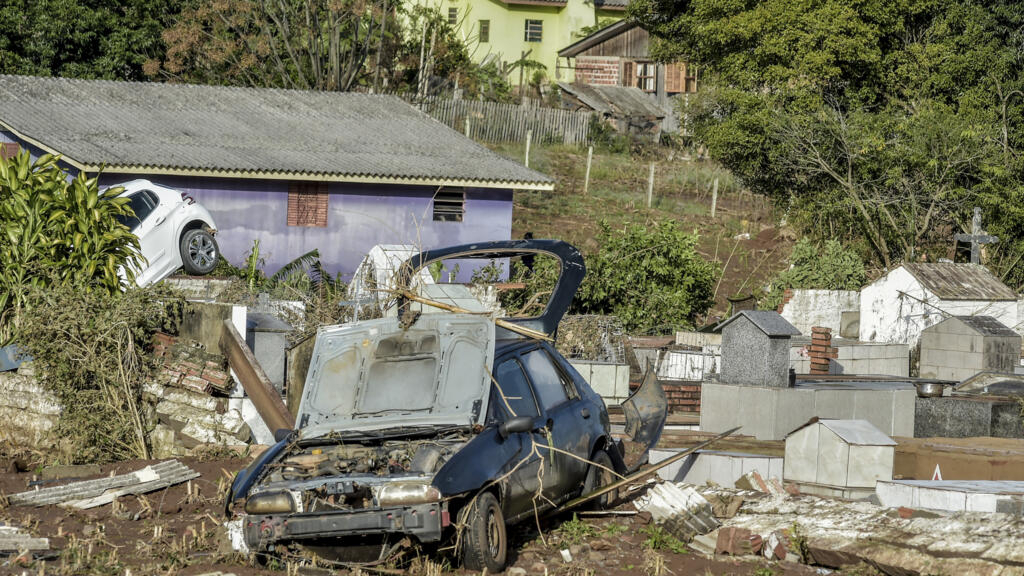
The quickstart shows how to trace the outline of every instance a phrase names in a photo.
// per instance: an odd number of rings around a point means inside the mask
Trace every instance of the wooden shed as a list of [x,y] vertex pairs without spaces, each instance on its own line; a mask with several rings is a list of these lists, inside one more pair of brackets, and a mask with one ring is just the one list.
[[809,422],[788,434],[785,440],[785,452],[783,476],[785,481],[797,483],[802,493],[849,498],[865,497],[873,493],[877,480],[892,480],[895,441],[866,420],[835,420],[812,418]]

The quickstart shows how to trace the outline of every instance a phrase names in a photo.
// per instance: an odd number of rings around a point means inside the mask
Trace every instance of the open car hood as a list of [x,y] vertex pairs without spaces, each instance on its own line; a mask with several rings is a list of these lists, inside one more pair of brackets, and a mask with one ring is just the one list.
[[464,314],[423,315],[408,329],[402,329],[396,317],[321,328],[318,333],[298,413],[297,424],[303,437],[318,437],[333,431],[359,430],[363,431],[402,427],[439,426],[471,426],[483,423],[487,409],[494,352],[494,325],[491,318]]
[[[425,251],[410,258],[399,268],[395,284],[398,289],[409,289],[420,270],[435,262],[448,259],[492,259],[519,257],[527,255],[546,254],[557,259],[560,266],[559,277],[543,312],[538,316],[530,318],[509,317],[504,320],[554,337],[559,323],[569,308],[586,272],[583,256],[576,247],[560,240],[530,239],[526,240],[509,240],[473,243]],[[402,316],[408,308],[409,301],[401,297],[398,301],[398,316]]]

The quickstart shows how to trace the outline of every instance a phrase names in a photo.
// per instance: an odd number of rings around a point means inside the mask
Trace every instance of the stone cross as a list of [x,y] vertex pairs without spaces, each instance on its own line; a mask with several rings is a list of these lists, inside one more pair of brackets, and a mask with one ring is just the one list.
[[984,232],[981,225],[982,221],[980,208],[975,207],[973,213],[971,234],[956,233],[954,237],[956,243],[969,243],[971,247],[970,263],[980,264],[981,249],[982,245],[996,243],[1000,240],[997,236],[989,235]]

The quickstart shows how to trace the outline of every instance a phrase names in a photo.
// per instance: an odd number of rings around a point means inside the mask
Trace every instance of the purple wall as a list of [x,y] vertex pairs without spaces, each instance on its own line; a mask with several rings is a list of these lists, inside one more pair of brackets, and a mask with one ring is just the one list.
[[[329,183],[327,228],[287,226],[287,197],[289,181],[198,177],[164,176],[141,174],[107,174],[100,177],[101,187],[141,178],[188,193],[210,211],[218,227],[217,240],[223,254],[233,264],[242,265],[255,240],[259,238],[261,255],[265,260],[265,273],[272,274],[289,261],[315,248],[320,251],[322,265],[332,274],[340,272],[347,282],[364,255],[376,244],[412,244],[427,249],[472,242],[510,239],[513,206],[511,190],[467,189],[463,222],[435,222],[432,218],[432,197],[436,187],[430,186]],[[468,263],[462,263],[458,280],[467,281],[471,273]],[[0,130],[0,142],[19,142],[13,134]],[[20,141],[36,157],[43,152]],[[78,170],[65,164],[73,177]]]
[[[266,262],[265,271],[271,274],[291,260],[315,248],[320,251],[322,265],[331,273],[341,272],[346,281],[365,254],[376,244],[412,244],[426,249],[471,242],[511,238],[512,190],[468,189],[463,222],[435,222],[432,218],[432,198],[435,187],[337,183],[329,183],[327,228],[287,226],[287,181],[177,177],[137,175],[159,184],[180,190],[192,196],[210,211],[218,227],[217,239],[223,254],[233,264],[242,265],[256,239],[260,239],[260,252]],[[108,175],[101,178],[101,185],[115,184],[134,178],[121,175]],[[459,275],[461,279],[468,278],[469,272],[464,266]]]

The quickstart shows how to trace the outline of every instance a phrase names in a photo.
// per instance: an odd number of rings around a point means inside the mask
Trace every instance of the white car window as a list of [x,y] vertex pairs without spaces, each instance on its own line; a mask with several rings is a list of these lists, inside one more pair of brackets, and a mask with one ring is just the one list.
[[153,193],[147,190],[143,190],[132,194],[128,196],[130,206],[134,212],[135,216],[123,215],[116,216],[118,221],[133,231],[148,217],[159,203],[156,199]]

